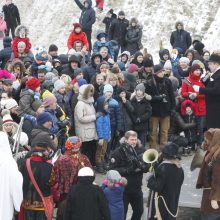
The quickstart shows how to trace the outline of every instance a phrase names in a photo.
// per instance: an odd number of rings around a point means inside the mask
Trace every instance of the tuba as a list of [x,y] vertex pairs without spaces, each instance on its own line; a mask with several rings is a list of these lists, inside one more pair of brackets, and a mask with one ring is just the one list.
[[150,170],[148,171],[152,172],[153,170],[153,164],[158,160],[159,154],[157,150],[153,149],[149,149],[145,151],[143,155],[143,160],[146,164],[147,163],[151,164]]

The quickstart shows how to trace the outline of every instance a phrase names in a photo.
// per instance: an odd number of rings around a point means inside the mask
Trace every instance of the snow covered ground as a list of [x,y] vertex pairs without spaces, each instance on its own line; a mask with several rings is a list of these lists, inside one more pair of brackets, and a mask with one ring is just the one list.
[[[117,12],[121,9],[125,11],[128,19],[134,16],[138,18],[143,27],[143,45],[148,48],[148,51],[154,55],[158,54],[160,40],[163,40],[163,47],[170,48],[169,40],[170,34],[174,27],[176,21],[181,19],[185,24],[185,29],[191,32],[192,37],[196,35],[201,35],[206,46],[206,48],[212,50],[219,47],[220,39],[220,28],[219,24],[220,16],[220,0],[184,0],[186,1],[178,0],[175,1],[171,0],[105,0],[105,11],[98,15],[97,21],[94,28],[93,33],[95,37],[96,30],[103,27],[101,21],[108,9],[113,8]],[[17,5],[20,11],[22,24],[24,24],[28,26],[30,30],[30,38],[33,46],[42,45],[49,46],[52,42],[58,45],[62,53],[67,52],[66,46],[66,42],[71,29],[73,22],[77,22],[81,11],[79,9],[73,0],[14,0],[13,2]],[[4,5],[2,0],[0,5]]]

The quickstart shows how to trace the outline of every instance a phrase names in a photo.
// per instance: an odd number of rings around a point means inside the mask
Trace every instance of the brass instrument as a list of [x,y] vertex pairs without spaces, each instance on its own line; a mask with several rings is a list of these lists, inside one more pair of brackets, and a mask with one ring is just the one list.
[[146,164],[147,163],[151,164],[151,166],[149,170],[149,172],[152,172],[153,170],[153,164],[158,160],[159,154],[157,150],[153,149],[149,149],[145,151],[143,155],[143,160]]

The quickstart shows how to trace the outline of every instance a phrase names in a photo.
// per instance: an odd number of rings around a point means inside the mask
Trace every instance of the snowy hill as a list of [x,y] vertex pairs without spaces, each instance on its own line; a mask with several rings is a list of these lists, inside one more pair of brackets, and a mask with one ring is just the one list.
[[[94,36],[97,29],[102,27],[101,20],[109,8],[113,8],[117,13],[120,9],[124,10],[128,19],[134,16],[138,18],[143,27],[143,45],[148,48],[148,51],[154,55],[158,53],[160,39],[162,39],[164,47],[170,48],[169,39],[171,31],[174,29],[174,25],[177,20],[182,20],[185,24],[185,29],[191,33],[192,37],[195,35],[201,35],[206,46],[206,48],[212,50],[220,45],[220,28],[219,24],[220,12],[220,0],[184,0],[186,1],[178,0],[105,0],[105,11],[99,14],[93,32]],[[77,22],[80,14],[80,11],[73,0],[67,0],[63,1],[57,0],[14,0],[20,11],[22,24],[24,24],[28,26],[30,30],[30,38],[33,45],[42,45],[49,46],[49,44],[54,43],[58,45],[60,49],[60,52],[66,52],[66,42],[73,22]]]

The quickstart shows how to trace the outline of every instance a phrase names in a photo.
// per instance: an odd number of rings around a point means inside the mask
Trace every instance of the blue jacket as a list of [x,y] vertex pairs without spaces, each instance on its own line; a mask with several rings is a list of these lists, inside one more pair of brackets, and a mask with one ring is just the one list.
[[111,57],[113,58],[114,56],[114,52],[112,48],[112,43],[110,41],[106,42],[103,43],[97,40],[94,44],[93,47],[93,53],[99,53],[99,52],[102,47],[106,47],[108,48],[108,52]]
[[58,120],[56,116],[56,112],[53,110],[49,109],[45,109],[45,112],[47,112],[51,115],[52,119],[53,123],[52,121],[52,126],[50,130],[49,128],[49,132],[52,134],[57,134],[59,130],[58,123],[57,125],[58,121]]
[[107,114],[99,113],[98,111],[96,122],[96,127],[98,138],[101,139],[109,140],[111,137],[111,130],[110,121],[110,117],[108,113]]
[[124,187],[122,186],[116,186],[112,188],[110,188],[104,184],[103,183],[102,188],[109,205],[109,208],[111,216],[111,220],[124,220],[124,206],[123,199]]

